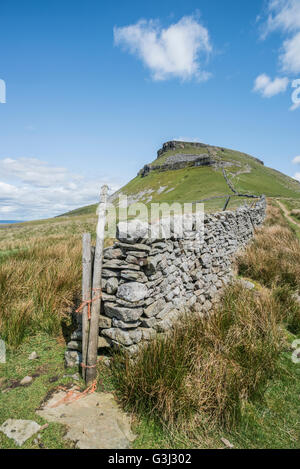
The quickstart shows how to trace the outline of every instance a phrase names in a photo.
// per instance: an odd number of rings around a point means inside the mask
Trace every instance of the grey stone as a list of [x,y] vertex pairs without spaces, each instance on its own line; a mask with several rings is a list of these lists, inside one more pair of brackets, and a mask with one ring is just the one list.
[[125,329],[130,329],[139,327],[140,324],[141,326],[141,321],[125,322],[124,321],[113,318],[112,321],[113,328],[114,327]]
[[115,295],[112,295],[102,292],[102,297],[101,295],[102,301],[106,302],[107,301],[115,301]]
[[123,253],[121,249],[117,248],[106,248],[104,251],[104,259],[119,259],[123,257]]
[[148,290],[147,286],[141,283],[135,282],[129,282],[131,283],[126,283],[121,285],[118,287],[117,296],[118,297],[126,301],[133,302],[139,301],[144,299],[149,296],[148,295]]
[[107,329],[103,331],[103,334],[107,336],[117,342],[123,345],[132,345],[133,341],[130,337],[129,333],[126,331],[122,330],[118,328],[110,328],[112,329]]
[[33,380],[34,379],[30,376],[26,376],[20,381],[20,385],[22,385],[22,386],[30,384]]
[[167,303],[163,309],[159,312],[156,318],[156,319],[160,320],[164,319],[167,314],[174,308],[173,304],[170,302],[171,303]]
[[[128,449],[135,437],[131,430],[131,418],[121,410],[112,393],[105,392],[101,393],[97,392],[88,394],[83,399],[79,399],[66,403],[58,404],[63,401],[69,391],[57,390],[37,413],[43,418],[51,422],[55,422],[66,426],[66,434],[64,438],[68,441],[73,441],[78,449]],[[80,391],[74,387],[71,392],[80,396]]]
[[111,326],[111,318],[108,317],[103,315],[100,315],[99,318],[99,328],[101,329],[106,328],[110,328]]
[[140,328],[140,330],[142,333],[142,340],[144,340],[148,341],[153,339],[156,335],[156,331],[154,329],[150,328]]
[[151,249],[148,245],[140,243],[131,244],[119,242],[117,242],[116,245],[118,246],[126,252],[126,251],[130,250],[130,251],[134,250],[135,251],[142,251],[148,253],[149,253]]
[[119,275],[120,274],[116,271],[107,269],[103,268],[105,269],[102,269],[102,277],[107,278],[114,277],[118,277]]
[[18,446],[22,446],[26,440],[30,438],[41,429],[41,426],[35,422],[31,420],[12,419],[10,418],[4,422],[0,428],[0,431],[6,435],[9,438],[13,439]]
[[145,309],[144,310],[144,314],[149,318],[153,316],[155,316],[164,308],[166,303],[164,299],[162,298],[160,299],[154,303],[153,303]]
[[110,303],[106,303],[104,307],[105,308],[105,312],[110,318],[114,317],[123,321],[128,322],[135,321],[139,319],[143,312],[142,308],[128,308],[120,307],[114,304]]
[[149,253],[145,251],[127,251],[127,257],[132,256],[136,258],[140,258],[142,259],[147,257]]
[[121,278],[123,278],[126,280],[131,281],[135,281],[143,283],[147,282],[148,279],[147,279],[146,275],[142,272],[136,272],[128,270],[125,270],[121,272]]
[[133,356],[137,354],[139,350],[139,346],[137,345],[132,345],[126,348],[126,352],[131,356]]
[[178,311],[176,310],[172,310],[166,315],[164,319],[158,322],[154,327],[157,331],[158,332],[165,332],[171,329],[173,326],[179,315]]
[[80,329],[78,329],[74,331],[71,335],[71,340],[73,340],[77,341],[77,340],[81,341],[82,339],[82,330]]
[[80,352],[81,348],[81,341],[73,341],[75,340],[71,341],[67,344],[67,348],[70,350],[79,350]]
[[159,254],[157,255],[152,257],[148,257],[147,262],[147,270],[151,273],[155,273],[157,266],[158,263],[162,261],[163,258],[161,254]]
[[140,270],[140,266],[135,264],[129,264],[123,261],[117,260],[111,260],[104,264],[103,267],[104,270],[109,269],[124,270],[122,269],[131,270]]
[[141,220],[136,219],[129,222],[119,222],[117,226],[117,239],[125,243],[134,244],[138,241],[148,236],[149,225]]
[[34,351],[29,355],[28,359],[30,360],[34,360],[39,358],[37,353]]
[[244,279],[240,279],[240,284],[245,288],[251,290],[255,288],[255,285],[251,282]]
[[66,367],[73,367],[79,365],[82,359],[82,357],[81,353],[77,351],[67,350],[65,353],[65,363]]
[[109,278],[106,283],[106,290],[108,294],[113,294],[117,291],[118,285],[118,281],[116,277],[111,277],[113,278]]
[[142,327],[146,328],[150,328],[154,327],[154,326],[157,322],[157,321],[155,317],[150,317],[152,318],[141,318],[142,324],[141,322]]
[[131,345],[137,343],[142,339],[142,335],[141,331],[137,330],[124,330],[117,328],[113,328],[109,329],[105,329],[102,333],[106,336],[121,344],[126,346]]
[[105,337],[101,336],[99,336],[98,339],[98,348],[105,348],[110,347],[111,343],[111,341]]
[[115,296],[114,302],[116,302],[118,306],[124,307],[127,308],[135,308],[142,307],[145,305],[145,301],[143,300],[135,302],[129,302],[116,297]]

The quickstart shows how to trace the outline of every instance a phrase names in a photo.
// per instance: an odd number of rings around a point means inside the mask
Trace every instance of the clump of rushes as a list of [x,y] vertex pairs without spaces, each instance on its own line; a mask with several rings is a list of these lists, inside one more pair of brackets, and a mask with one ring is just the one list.
[[300,334],[300,299],[299,295],[292,290],[289,285],[281,285],[273,288],[273,295],[279,305],[280,309],[280,316],[284,324],[290,333],[297,335]]
[[[238,257],[237,261],[240,274],[253,279],[268,287],[287,285],[293,289],[300,289],[300,242],[295,236],[292,230],[287,226],[278,209],[273,207],[269,209],[269,216],[266,223],[270,225],[258,230],[254,239]],[[282,224],[272,225],[274,219]]]
[[270,291],[263,289],[258,292],[246,290],[239,285],[231,285],[226,288],[222,302],[208,320],[191,315],[180,323],[166,336],[157,338],[142,348],[134,361],[125,355],[117,355],[113,361],[112,372],[120,399],[127,409],[143,415],[155,417],[166,425],[192,429],[204,420],[221,424],[228,428],[232,428],[239,418],[243,403],[257,393],[276,370],[277,357],[284,346],[284,334],[280,324],[280,309],[278,303]]
[[17,347],[25,337],[41,331],[54,336],[61,334],[62,321],[70,322],[70,313],[75,302],[80,296],[81,258],[81,241],[79,237],[71,236],[67,239],[59,236],[54,236],[50,239],[43,238],[37,239],[25,249],[13,254],[0,264],[0,324],[1,338],[5,340],[9,347]]

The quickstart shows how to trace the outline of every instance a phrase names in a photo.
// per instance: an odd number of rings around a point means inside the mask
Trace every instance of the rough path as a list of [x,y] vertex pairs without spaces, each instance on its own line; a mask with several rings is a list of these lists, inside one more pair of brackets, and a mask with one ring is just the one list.
[[[119,408],[112,393],[93,393],[67,404],[63,403],[55,407],[54,405],[60,402],[66,395],[66,391],[58,391],[51,397],[37,413],[48,421],[60,423],[66,425],[68,430],[64,438],[74,441],[78,449],[127,449],[135,438],[131,430],[131,418]],[[74,387],[74,393],[78,392]]]
[[277,203],[284,213],[284,214],[288,221],[296,225],[300,228],[300,222],[298,222],[291,217],[289,213],[289,211],[283,203],[278,200],[276,200]]

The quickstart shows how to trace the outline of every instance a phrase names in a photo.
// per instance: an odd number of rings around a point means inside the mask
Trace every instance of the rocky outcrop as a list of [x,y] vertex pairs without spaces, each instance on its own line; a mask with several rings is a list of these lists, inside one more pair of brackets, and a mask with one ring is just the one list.
[[[172,151],[177,153],[169,156],[160,164],[156,164],[146,165],[138,172],[138,176],[145,177],[152,171],[164,171],[181,169],[186,167],[199,166],[207,166],[224,167],[233,163],[231,162],[222,161],[222,152],[225,152],[226,148],[213,146],[197,142],[170,141],[163,144],[162,148],[157,151],[157,161],[167,152]],[[253,159],[258,163],[264,165],[263,161],[249,155],[244,155]],[[181,151],[188,149],[191,153],[188,154]],[[199,149],[203,149],[203,153],[199,154]],[[193,148],[198,151],[193,153]]]
[[148,175],[152,171],[165,171],[183,169],[181,168],[196,166],[211,166],[217,163],[209,154],[192,155],[186,154],[182,154],[178,153],[178,154],[170,156],[166,159],[165,163],[161,165],[146,165],[139,171],[138,175],[144,177]]
[[186,146],[191,147],[191,146],[195,148],[201,148],[205,149],[208,145],[202,143],[196,142],[192,142],[172,141],[168,141],[163,144],[161,149],[158,150],[157,154],[157,158],[158,158],[168,151],[181,150],[185,148]]
[[[207,315],[212,307],[213,303],[217,301],[223,286],[232,278],[231,268],[235,253],[251,240],[255,228],[264,222],[266,202],[263,196],[254,207],[245,206],[236,210],[204,215],[204,227],[201,231],[195,227],[195,214],[191,219],[190,227],[185,229],[181,238],[175,235],[176,223],[171,224],[171,232],[163,239],[147,239],[144,225],[139,229],[136,225],[138,235],[134,236],[130,229],[127,241],[124,232],[120,229],[121,239],[105,250],[104,258],[102,286],[103,292],[99,335],[101,346],[123,347],[130,353],[135,353],[142,341],[149,340],[158,333],[163,333],[169,330],[177,319],[186,311]],[[76,364],[80,359],[81,344],[80,333],[71,337],[72,341],[66,354],[66,360]]]

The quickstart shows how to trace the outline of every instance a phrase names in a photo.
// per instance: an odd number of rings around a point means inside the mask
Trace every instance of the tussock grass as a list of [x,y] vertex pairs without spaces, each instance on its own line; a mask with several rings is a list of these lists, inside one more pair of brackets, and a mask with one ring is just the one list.
[[1,337],[12,347],[18,346],[26,336],[41,331],[58,336],[61,332],[62,321],[70,321],[70,313],[76,299],[80,295],[81,262],[81,245],[80,238],[71,235],[68,239],[58,235],[50,238],[35,238],[33,243],[28,242],[25,250],[21,249],[16,253],[6,258],[4,262],[0,263],[0,323]]
[[267,225],[257,231],[254,241],[242,252],[237,261],[238,265],[239,273],[258,281],[267,287],[287,285],[294,289],[300,289],[300,243],[293,232],[287,225],[279,210],[274,207],[269,207]]
[[300,244],[278,208],[269,206],[268,217],[264,227],[258,230],[254,240],[238,257],[238,272],[262,285],[250,291],[238,284],[226,286],[220,304],[215,306],[210,319],[202,319],[193,313],[183,320],[165,337],[158,337],[141,349],[134,360],[124,355],[115,357],[112,371],[119,398],[125,407],[143,417],[154,419],[164,426],[190,432],[207,426],[230,429],[237,428],[242,419],[243,410],[256,398],[263,395],[267,381],[277,376],[280,368],[279,357],[286,348],[288,335],[285,326],[294,334],[300,332],[300,307],[296,295],[300,282]]
[[294,217],[298,220],[300,220],[300,211],[299,209],[295,209],[291,211],[290,214],[290,215]]
[[256,292],[244,289],[239,285],[232,285],[226,288],[221,305],[216,308],[209,320],[192,316],[180,322],[168,336],[156,339],[141,350],[136,359],[132,360],[124,355],[114,360],[113,373],[120,399],[127,408],[144,415],[152,416],[167,425],[191,429],[204,422],[216,422],[228,428],[232,427],[238,420],[243,402],[251,398],[276,371],[276,361],[284,343],[284,335],[280,322],[280,307],[273,295],[266,289]]

